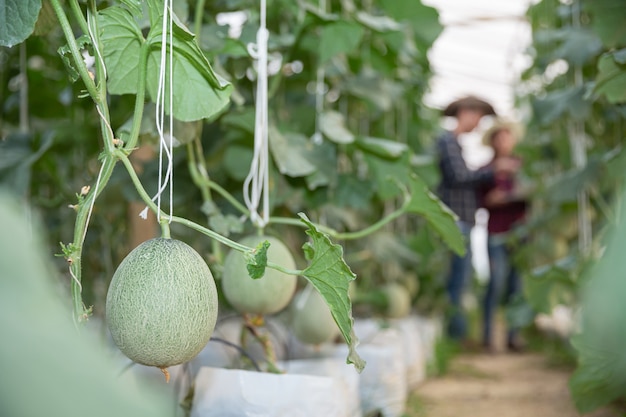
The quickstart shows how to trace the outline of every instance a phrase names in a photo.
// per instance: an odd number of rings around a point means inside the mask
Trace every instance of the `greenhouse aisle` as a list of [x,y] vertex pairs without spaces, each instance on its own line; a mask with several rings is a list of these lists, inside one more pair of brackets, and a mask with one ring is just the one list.
[[[441,377],[428,379],[412,396],[409,406],[408,417],[572,417],[579,416],[572,404],[567,385],[570,372],[549,366],[544,357],[538,354],[508,354],[500,353],[491,355],[483,354],[463,354],[454,359],[447,374]],[[619,415],[606,409],[584,417],[616,417]]]

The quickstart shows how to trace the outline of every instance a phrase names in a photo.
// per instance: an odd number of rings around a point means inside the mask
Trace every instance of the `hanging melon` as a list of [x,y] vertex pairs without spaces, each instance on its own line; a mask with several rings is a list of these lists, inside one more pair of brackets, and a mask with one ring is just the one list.
[[[253,279],[248,275],[246,259],[242,253],[234,250],[225,257],[222,284],[225,297],[235,309],[241,313],[258,314],[273,314],[285,308],[293,297],[296,287],[296,276],[287,274],[270,268],[266,268],[264,276],[258,279]],[[295,269],[295,262],[288,248],[279,240],[270,236],[255,236],[247,237],[241,240],[241,244],[251,247],[255,247],[266,239],[270,244],[267,254],[267,260],[289,269]]]
[[388,302],[385,314],[387,318],[400,318],[405,317],[410,314],[411,308],[411,298],[407,288],[398,283],[393,282],[385,285],[382,290],[386,297]]
[[291,326],[294,334],[298,339],[304,343],[312,344],[316,345],[330,341],[334,338],[339,335],[339,329],[331,314],[330,309],[318,291],[311,287],[307,287],[296,295],[292,304]]
[[157,238],[145,242],[134,249],[121,263],[113,276],[106,299],[106,321],[115,343],[124,354],[137,363],[164,368],[189,361],[199,353],[209,340],[214,329],[217,317],[218,303],[216,287],[212,274],[202,257],[187,244],[173,239]]

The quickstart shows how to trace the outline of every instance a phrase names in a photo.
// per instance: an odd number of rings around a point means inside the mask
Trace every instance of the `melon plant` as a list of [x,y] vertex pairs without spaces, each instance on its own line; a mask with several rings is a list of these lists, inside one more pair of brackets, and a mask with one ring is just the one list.
[[330,341],[339,335],[339,330],[332,316],[328,306],[317,290],[309,286],[295,296],[291,311],[291,325],[294,335],[302,342],[316,345]]
[[[293,297],[296,287],[296,277],[267,267],[264,274],[260,279],[253,279],[249,276],[245,256],[241,252],[231,251],[226,257],[224,264],[222,286],[225,297],[238,312],[252,314],[273,314],[285,308]],[[267,253],[268,261],[278,264],[288,269],[296,269],[295,261],[290,251],[281,241],[274,237],[254,235],[243,238],[240,243],[250,247],[255,247],[260,243],[266,240],[270,243]]]
[[400,284],[395,282],[393,283],[389,283],[384,286],[382,290],[387,299],[387,307],[385,313],[386,316],[390,318],[400,318],[405,317],[410,313],[411,307],[411,298],[407,288]]
[[193,249],[181,241],[165,238],[157,238],[145,242],[137,247],[121,262],[112,279],[106,299],[106,322],[115,343],[123,353],[135,362],[145,365],[158,367],[162,369],[189,361],[199,353],[209,340],[216,324],[218,306],[217,291],[212,274],[202,257]]

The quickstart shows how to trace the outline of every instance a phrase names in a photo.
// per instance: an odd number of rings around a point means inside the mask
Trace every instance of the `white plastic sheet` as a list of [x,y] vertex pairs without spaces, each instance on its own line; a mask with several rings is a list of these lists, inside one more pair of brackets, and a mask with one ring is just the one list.
[[[355,320],[355,332],[361,341],[357,351],[367,364],[360,376],[359,391],[362,411],[366,415],[379,411],[384,417],[400,417],[405,411],[407,396],[407,385],[404,346],[399,331],[393,328],[381,328],[380,321],[365,319]],[[347,354],[347,346],[338,346],[335,352],[335,357],[345,358]]]
[[404,358],[406,370],[407,388],[411,390],[415,389],[419,384],[425,380],[427,367],[425,351],[422,341],[422,336],[420,333],[420,327],[419,320],[415,315],[400,319],[393,320],[389,323],[399,331],[404,348]]
[[345,417],[341,410],[346,407],[344,400],[339,394],[337,383],[333,378],[307,375],[274,374],[203,367],[199,372],[195,382],[195,393],[190,417],[309,417],[313,416],[328,417]]
[[326,376],[333,378],[336,381],[338,390],[337,394],[343,399],[342,405],[344,409],[338,410],[343,416],[350,417],[361,417],[361,410],[359,392],[360,375],[352,365],[347,365],[345,359],[333,358],[327,358],[323,359],[316,359],[296,360],[286,361],[279,364],[280,368],[285,370],[289,374],[296,374]]

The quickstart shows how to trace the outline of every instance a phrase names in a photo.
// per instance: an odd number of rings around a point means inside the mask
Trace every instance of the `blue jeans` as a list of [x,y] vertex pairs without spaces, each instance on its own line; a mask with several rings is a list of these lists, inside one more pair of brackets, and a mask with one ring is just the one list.
[[472,225],[464,222],[456,222],[465,238],[466,254],[462,257],[453,253],[451,263],[451,268],[448,276],[446,288],[451,306],[450,314],[447,327],[447,332],[449,337],[456,340],[461,340],[465,338],[467,334],[467,319],[462,306],[462,297],[467,284],[471,277],[472,272],[470,236]]
[[[493,318],[502,298],[507,302],[511,301],[513,297],[521,292],[521,281],[518,273],[516,269],[512,264],[510,250],[504,242],[501,236],[491,234],[488,238],[488,250],[490,269],[490,277],[488,282],[487,289],[483,302],[483,344],[487,346],[492,343],[492,336]],[[507,332],[507,344],[513,344],[517,329],[509,328]]]

